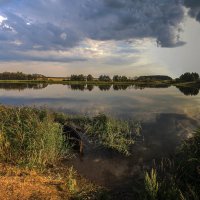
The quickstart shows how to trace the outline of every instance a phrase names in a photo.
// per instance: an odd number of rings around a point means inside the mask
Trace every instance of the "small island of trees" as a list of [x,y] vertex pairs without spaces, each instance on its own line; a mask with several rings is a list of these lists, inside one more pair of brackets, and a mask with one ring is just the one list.
[[178,82],[188,82],[199,81],[200,79],[199,74],[195,72],[190,73],[188,72],[187,72],[183,74],[178,78],[175,80]]

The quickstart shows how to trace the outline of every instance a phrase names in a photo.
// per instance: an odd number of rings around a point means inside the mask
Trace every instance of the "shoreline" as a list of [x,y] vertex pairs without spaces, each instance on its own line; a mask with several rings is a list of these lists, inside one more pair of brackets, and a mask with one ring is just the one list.
[[115,86],[120,85],[144,87],[155,87],[155,88],[160,86],[161,87],[169,87],[171,86],[185,88],[200,88],[200,83],[199,81],[187,82],[183,82],[167,81],[136,81],[122,82],[108,81],[110,82],[96,81],[69,81],[47,80],[0,80],[0,84],[47,84],[52,85],[56,84],[65,85],[84,85],[99,86],[104,85]]
[[[0,83],[40,83],[57,84],[64,84],[68,85],[73,84],[81,84],[98,85],[104,84],[111,85],[130,85],[136,85],[138,84],[143,85],[147,84],[152,85],[162,84],[169,85],[176,85],[173,82],[169,81],[151,81],[147,82],[143,81],[128,81],[124,82],[108,81],[109,82],[103,81],[79,81],[61,80],[27,80],[0,80]],[[193,81],[192,83],[194,83]]]

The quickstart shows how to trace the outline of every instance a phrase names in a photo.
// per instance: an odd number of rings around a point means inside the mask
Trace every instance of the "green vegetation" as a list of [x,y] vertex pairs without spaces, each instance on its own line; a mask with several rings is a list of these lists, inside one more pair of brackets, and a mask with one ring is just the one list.
[[48,165],[53,165],[59,161],[66,154],[69,149],[66,144],[65,140],[62,134],[62,129],[59,123],[54,122],[50,114],[46,111],[33,108],[23,107],[14,107],[0,106],[0,161],[17,165],[25,165],[31,167],[44,167]]
[[73,81],[86,81],[86,77],[82,74],[80,75],[71,75],[70,80]]
[[87,77],[87,81],[93,81],[94,79],[94,78],[90,73]]
[[158,196],[158,192],[159,186],[157,179],[157,173],[155,169],[152,169],[150,174],[147,172],[146,171],[145,178],[145,189],[147,193],[147,194],[151,200],[156,200]]
[[104,82],[111,82],[112,80],[109,76],[105,75],[101,75],[101,77],[100,75],[98,80]]
[[23,165],[31,168],[44,167],[48,165],[54,165],[61,159],[68,155],[70,151],[70,146],[68,140],[63,136],[62,127],[65,123],[71,126],[78,127],[81,131],[86,133],[93,141],[95,144],[116,150],[127,155],[129,154],[129,146],[135,142],[132,137],[134,126],[126,122],[110,118],[103,115],[99,115],[93,118],[74,116],[68,116],[68,115],[50,112],[44,109],[39,109],[27,107],[16,107],[0,106],[0,161],[17,165]]
[[25,74],[21,72],[14,73],[10,72],[2,72],[4,73],[0,73],[0,80],[33,80],[44,79],[45,81],[45,76],[38,74]]
[[196,200],[200,199],[200,129],[195,132],[193,137],[187,140],[182,143],[173,159],[163,159],[159,165],[154,166],[150,174],[146,173],[145,179],[145,183],[146,195],[142,199],[155,199],[163,200],[167,199],[178,200],[187,200],[191,199]]
[[[34,199],[42,194],[45,197],[53,195],[57,197],[56,199],[107,199],[107,191],[100,187],[92,184],[78,176],[73,167],[62,167],[61,159],[71,156],[72,152],[72,148],[68,139],[63,136],[62,128],[65,123],[78,129],[82,132],[86,134],[89,139],[96,146],[115,150],[126,155],[130,155],[129,148],[134,142],[132,130],[139,134],[140,130],[139,126],[123,121],[110,118],[104,115],[99,115],[92,118],[84,116],[72,116],[61,113],[56,113],[48,111],[44,109],[39,109],[28,107],[12,107],[0,105],[0,176],[6,180],[7,186],[5,182],[0,182],[2,186],[0,190],[5,190],[3,197],[7,200],[9,192],[6,190],[8,183],[13,189],[13,196],[20,195],[26,195],[27,198],[34,195]],[[22,184],[21,177],[26,180],[23,183],[29,192],[22,190],[19,192],[15,185]],[[12,170],[12,175],[15,179],[14,183],[7,175],[8,171],[10,174]],[[29,170],[36,169],[34,177],[30,171],[23,172],[24,169]],[[8,170],[1,166],[1,164],[8,166]],[[13,171],[20,171],[16,174]],[[41,172],[42,169],[42,174],[36,174]],[[37,190],[37,194],[33,193]],[[63,196],[59,197],[60,193]]]
[[192,82],[199,81],[200,79],[199,74],[195,72],[190,73],[188,72],[187,72],[183,74],[178,78],[177,77],[176,82]]
[[168,76],[160,75],[154,75],[150,76],[141,76],[136,79],[138,81],[172,81],[172,78]]
[[200,78],[198,73],[193,73],[195,72],[190,73],[188,72],[183,74],[178,78],[176,79],[174,84],[184,95],[189,96],[197,95],[199,94],[200,86]]
[[[42,75],[38,74],[28,75],[30,74],[23,74],[22,72],[12,73],[8,72],[0,73],[0,83],[29,83],[34,84],[41,83],[71,85],[83,85],[90,84],[88,90],[92,90],[91,85],[95,86],[108,85],[127,85],[131,86],[134,85],[138,88],[142,89],[145,87],[156,87],[160,88],[164,87],[168,87],[172,85],[180,87],[200,87],[200,81],[199,74],[194,72],[190,73],[188,72],[181,75],[180,77],[173,80],[170,76],[161,75],[141,76],[137,78],[125,77],[127,76],[114,75],[112,79],[109,75],[101,75],[97,78],[95,78],[90,74],[86,76],[82,74],[76,75],[72,75],[69,77],[46,77]],[[120,89],[119,88],[115,87],[116,89]]]
[[89,135],[93,137],[96,141],[96,143],[109,148],[114,149],[126,155],[130,155],[129,149],[130,145],[134,143],[133,136],[133,127],[127,122],[110,118],[104,115],[100,115],[93,118],[87,128],[87,131]]
[[[112,199],[112,194],[94,186],[86,181],[81,185],[77,174],[72,167],[65,170],[58,167],[59,161],[67,156],[72,152],[67,138],[63,137],[62,126],[66,124],[74,127],[87,135],[88,139],[97,146],[115,150],[126,155],[130,154],[129,148],[134,142],[134,136],[140,134],[141,128],[139,124],[113,119],[102,114],[95,117],[79,116],[72,116],[61,113],[56,113],[48,111],[44,109],[39,109],[27,107],[18,107],[0,106],[0,162],[6,164],[12,164],[16,166],[27,166],[28,168],[43,169],[48,169],[49,166],[56,166],[57,172],[51,172],[51,175],[58,176],[59,187],[62,187],[62,191],[68,191],[68,195],[74,199],[86,199],[90,197],[94,199]],[[143,185],[138,184],[139,190],[139,195],[135,194],[139,199],[162,200],[168,199],[173,200],[187,200],[192,199],[196,200],[200,198],[200,129],[194,133],[194,136],[186,140],[181,144],[173,158],[164,158],[156,163],[150,171],[143,174]]]
[[115,150],[126,155],[129,155],[130,153],[129,149],[130,145],[134,144],[134,138],[135,134],[140,135],[140,130],[141,128],[139,123],[136,123],[119,120],[108,117],[103,114],[98,115],[92,118],[84,116],[70,116],[63,114],[58,113],[54,113],[56,121],[62,124],[66,123],[67,124],[72,125],[76,127],[86,133],[89,137],[96,145]]
[[113,77],[113,81],[116,82],[127,82],[128,80],[129,79],[125,76],[122,76],[116,75],[114,76]]

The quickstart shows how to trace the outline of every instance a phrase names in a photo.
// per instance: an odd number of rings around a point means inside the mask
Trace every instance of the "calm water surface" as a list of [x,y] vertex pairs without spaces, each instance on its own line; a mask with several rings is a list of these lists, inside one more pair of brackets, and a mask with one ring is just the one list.
[[161,88],[154,88],[136,89],[132,86],[119,88],[114,88],[109,86],[100,88],[90,86],[84,87],[61,85],[47,85],[43,84],[37,85],[28,85],[26,84],[20,85],[0,84],[0,103],[11,105],[24,105],[45,106],[51,109],[72,114],[78,114],[95,115],[99,113],[105,113],[116,118],[136,120],[142,122],[142,133],[144,137],[144,141],[137,144],[132,147],[132,156],[126,157],[114,152],[103,149],[97,149],[89,147],[85,147],[85,156],[81,159],[76,158],[70,161],[70,162],[80,174],[97,183],[112,188],[119,188],[125,192],[134,190],[134,185],[135,177],[140,178],[141,172],[151,163],[154,158],[160,158],[171,155],[175,150],[181,139],[189,137],[192,130],[196,129],[199,125],[200,113],[200,95],[196,90],[191,93],[195,96],[185,96],[191,92],[186,91],[180,91],[177,87]]

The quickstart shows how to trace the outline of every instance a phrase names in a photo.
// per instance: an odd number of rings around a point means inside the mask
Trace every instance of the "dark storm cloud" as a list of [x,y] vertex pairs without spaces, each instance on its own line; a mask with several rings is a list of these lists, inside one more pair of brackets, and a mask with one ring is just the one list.
[[[62,44],[63,41],[59,37],[64,26],[65,27],[69,27],[71,31],[77,32],[79,37],[83,36],[98,40],[119,40],[149,37],[157,39],[161,46],[170,47],[176,46],[182,44],[178,42],[179,23],[183,20],[184,13],[182,4],[177,0],[150,0],[146,1],[142,0],[101,0],[69,1],[70,0],[65,1],[61,0],[55,1],[46,0],[42,1],[27,1],[23,0],[17,7],[18,9],[23,10],[22,16],[24,14],[28,17],[33,18],[33,20],[41,21],[48,24],[36,24],[27,27],[21,16],[9,17],[10,23],[14,20],[19,20],[14,24],[14,28],[18,30],[19,28],[23,30],[25,34],[30,38],[33,43],[41,43],[45,41],[46,48],[52,47],[56,47]],[[73,46],[73,43],[68,45],[67,41],[73,41],[75,42],[79,40],[77,37],[72,39],[70,38],[63,43],[63,46]],[[41,37],[42,35],[50,32],[47,36],[48,43]],[[58,22],[59,27],[55,27]],[[55,30],[56,28],[60,28],[61,30]],[[48,23],[55,23],[53,25]],[[33,31],[33,34],[30,36]]]
[[182,45],[183,43],[179,41],[180,24],[184,17],[184,8],[181,2],[176,0],[139,0],[103,0],[99,7],[95,10],[95,4],[89,3],[83,10],[82,16],[85,20],[84,27],[86,29],[86,33],[93,39],[100,40],[116,40],[150,38],[155,38],[161,46],[166,47],[172,47]]
[[[36,50],[67,50],[78,45],[80,41],[82,41],[86,38],[103,41],[110,40],[118,41],[121,40],[130,40],[148,38],[155,39],[160,46],[165,47],[175,47],[185,44],[179,38],[179,34],[181,30],[180,25],[183,21],[185,12],[182,0],[95,0],[41,0],[36,0],[32,1],[28,0],[8,1],[4,0],[0,2],[0,15],[5,16],[7,19],[0,24],[0,48],[1,52],[15,50],[19,51]],[[188,0],[184,3],[191,8],[191,14],[198,20],[200,15],[195,11],[198,6]]]
[[189,9],[189,14],[198,21],[200,22],[200,1],[198,0],[185,0],[185,6],[189,8],[190,10]]

